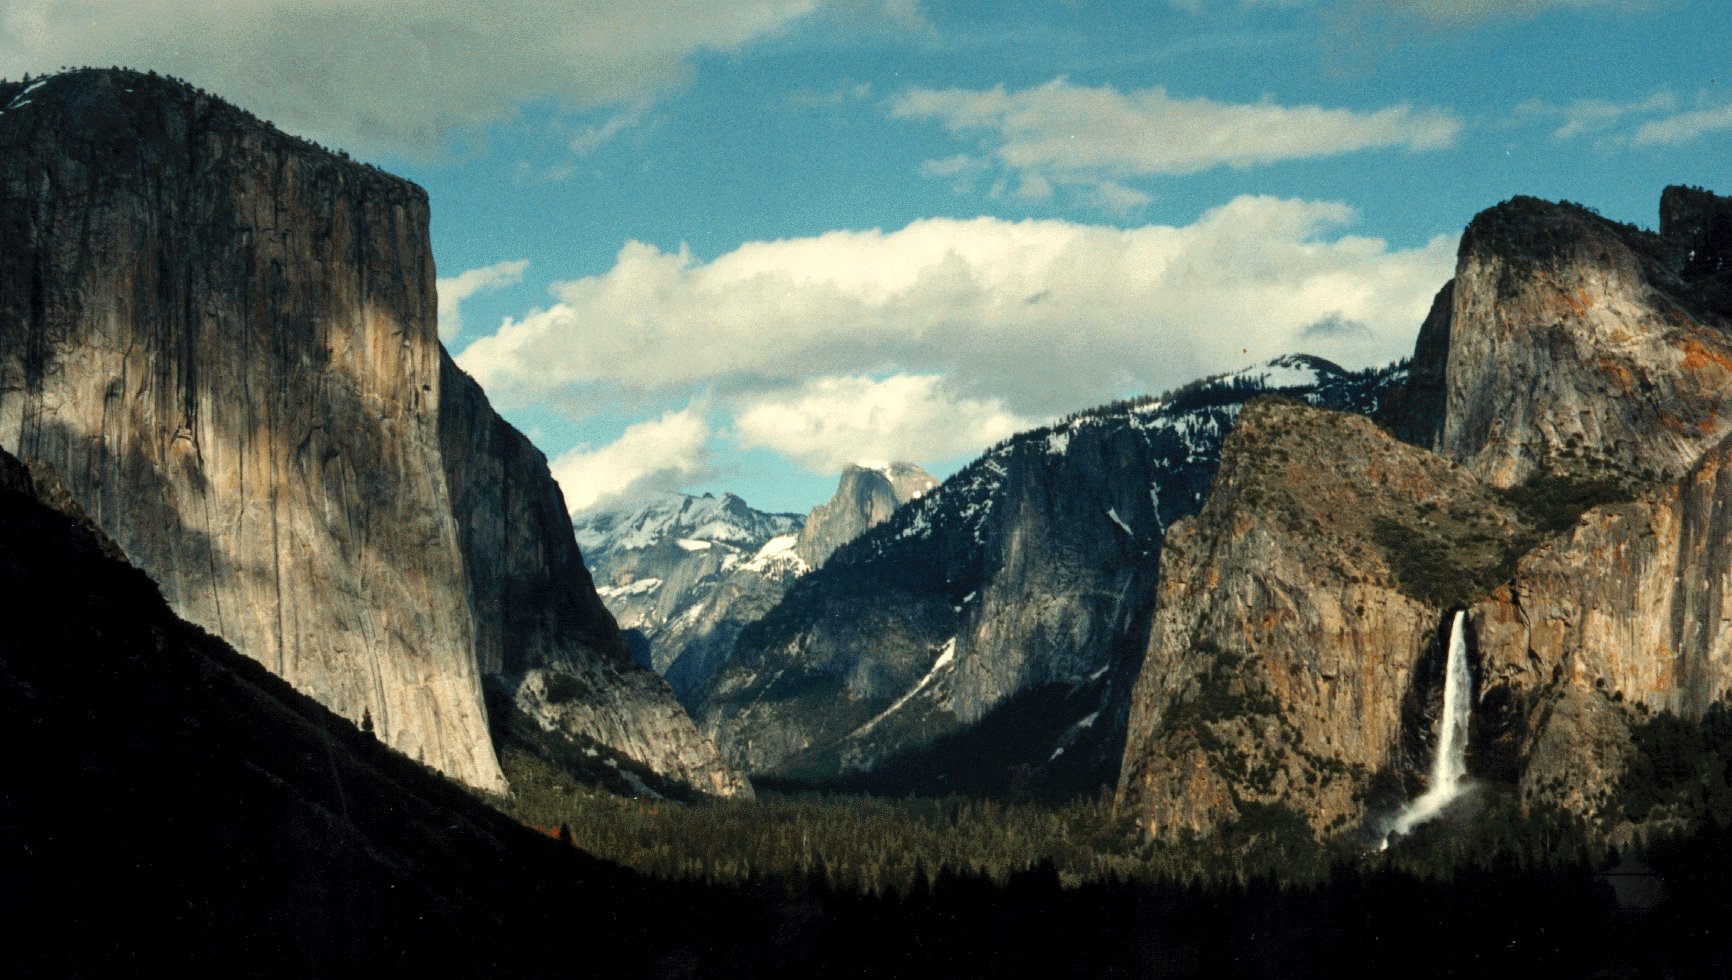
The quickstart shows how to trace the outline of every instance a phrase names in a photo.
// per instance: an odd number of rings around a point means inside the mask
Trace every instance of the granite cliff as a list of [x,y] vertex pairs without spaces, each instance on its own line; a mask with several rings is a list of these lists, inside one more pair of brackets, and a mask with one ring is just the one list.
[[1606,504],[1586,512],[1570,531],[1523,558],[1513,578],[1469,609],[1476,633],[1487,766],[1513,758],[1523,802],[1547,802],[1606,821],[1619,817],[1610,800],[1635,750],[1629,728],[1659,711],[1699,720],[1711,706],[1732,696],[1732,612],[1724,605],[1732,572],[1732,444],[1723,441],[1681,479],[1650,490],[1633,501]]
[[464,789],[396,753],[199,627],[175,617],[150,579],[124,561],[118,548],[56,483],[0,450],[0,586],[11,601],[0,640],[0,733],[19,751],[0,774],[0,908],[6,916],[6,969],[9,976],[222,975],[332,975],[367,968],[389,973],[569,976],[569,949],[547,941],[574,922],[617,915],[624,904],[641,910],[585,944],[591,958],[620,957],[682,941],[674,929],[661,936],[669,897],[659,888],[514,823]]
[[1247,407],[1222,453],[1221,467],[1202,513],[1171,528],[1163,552],[1156,612],[1142,671],[1136,684],[1120,784],[1119,805],[1157,836],[1208,832],[1261,806],[1284,806],[1301,813],[1316,834],[1341,834],[1364,825],[1379,782],[1410,788],[1425,756],[1439,684],[1443,612],[1499,579],[1533,534],[1516,509],[1458,465],[1395,440],[1364,418],[1267,398]]
[[938,481],[918,466],[906,463],[893,463],[882,467],[851,465],[844,469],[835,493],[830,501],[815,508],[803,523],[794,549],[808,569],[820,568],[837,549],[866,531],[888,520],[897,508],[924,495],[938,486]]
[[1418,791],[1436,738],[1449,614],[1465,609],[1473,712],[1467,750],[1469,778],[1513,785],[1522,806],[1550,805],[1616,831],[1618,784],[1639,750],[1631,731],[1657,711],[1699,717],[1732,687],[1719,604],[1732,546],[1721,510],[1728,426],[1721,414],[1732,365],[1725,283],[1728,201],[1699,191],[1668,188],[1658,234],[1611,222],[1581,207],[1519,198],[1476,216],[1462,242],[1457,271],[1424,323],[1405,385],[1378,416],[1407,446],[1360,420],[1282,405],[1260,405],[1238,429],[1203,513],[1170,531],[1144,669],[1136,689],[1119,787],[1119,806],[1157,835],[1204,834],[1287,807],[1318,837],[1375,832],[1394,804]]
[[[1659,235],[1609,221],[1582,207],[1519,197],[1477,215],[1463,235],[1455,278],[1422,331],[1414,366],[1446,381],[1434,391],[1433,435],[1411,420],[1400,429],[1422,435],[1418,442],[1462,463],[1491,486],[1511,487],[1536,474],[1609,470],[1639,477],[1676,478],[1732,429],[1726,401],[1732,388],[1732,335],[1708,242],[1717,212],[1687,205],[1682,190],[1669,190]],[[1703,213],[1698,226],[1685,216]]]
[[743,789],[656,679],[631,667],[614,625],[594,595],[542,456],[494,413],[477,387],[456,371],[438,343],[426,194],[411,184],[285,135],[234,107],[173,81],[128,71],[77,70],[0,92],[0,446],[48,470],[130,559],[159,581],[170,606],[392,746],[477,788],[506,790],[490,740],[482,683],[500,684],[546,724],[612,747],[712,792]]

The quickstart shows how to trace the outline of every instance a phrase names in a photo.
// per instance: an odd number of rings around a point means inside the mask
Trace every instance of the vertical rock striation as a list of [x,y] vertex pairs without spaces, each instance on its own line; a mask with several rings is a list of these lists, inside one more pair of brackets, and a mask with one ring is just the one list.
[[1732,338],[1724,289],[1732,255],[1732,203],[1704,191],[1668,188],[1659,235],[1607,221],[1580,206],[1518,198],[1476,216],[1463,239],[1458,267],[1422,328],[1405,390],[1387,400],[1381,419],[1400,437],[1441,454],[1401,445],[1349,418],[1329,419],[1292,407],[1247,411],[1202,515],[1170,532],[1149,650],[1136,693],[1119,792],[1120,804],[1156,834],[1212,830],[1258,806],[1291,806],[1321,835],[1368,818],[1382,786],[1414,791],[1419,742],[1431,733],[1443,650],[1436,633],[1445,611],[1466,609],[1475,706],[1467,756],[1470,774],[1516,783],[1523,801],[1605,818],[1634,747],[1630,728],[1641,709],[1697,716],[1732,691],[1732,632],[1722,598],[1732,564],[1727,399],[1732,389]]
[[1591,815],[1601,815],[1630,753],[1626,709],[1635,706],[1697,718],[1713,703],[1732,695],[1732,486],[1732,444],[1722,443],[1682,479],[1631,501],[1589,510],[1571,531],[1524,557],[1512,581],[1472,607],[1485,674],[1484,699],[1503,719],[1489,727],[1508,742],[1503,751],[1521,760],[1520,786],[1525,802],[1546,801]]
[[0,445],[55,472],[84,511],[160,584],[173,608],[354,722],[368,722],[387,743],[475,787],[504,791],[480,692],[484,672],[510,679],[534,668],[617,661],[621,645],[575,554],[544,462],[451,368],[437,340],[426,194],[414,185],[288,137],[241,111],[172,81],[130,72],[83,70],[0,90],[0,318]]

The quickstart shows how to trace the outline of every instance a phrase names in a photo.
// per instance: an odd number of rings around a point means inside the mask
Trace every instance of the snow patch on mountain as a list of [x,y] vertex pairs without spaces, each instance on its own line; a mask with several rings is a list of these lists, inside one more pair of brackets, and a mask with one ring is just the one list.
[[884,710],[851,733],[850,737],[857,737],[868,733],[882,722],[900,710],[918,695],[933,685],[944,671],[952,667],[954,663],[957,638],[953,636],[943,644],[932,666],[916,685]]
[[656,578],[641,578],[617,586],[597,587],[597,594],[605,600],[634,596],[646,595],[654,592],[662,586],[663,580]]

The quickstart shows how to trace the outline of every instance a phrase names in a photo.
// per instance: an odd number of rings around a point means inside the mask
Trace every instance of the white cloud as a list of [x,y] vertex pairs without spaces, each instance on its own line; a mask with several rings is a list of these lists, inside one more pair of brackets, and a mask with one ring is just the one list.
[[620,133],[637,125],[643,116],[647,106],[640,104],[610,117],[598,125],[585,128],[570,140],[568,145],[572,152],[579,157],[588,155],[612,139]]
[[1692,142],[1709,133],[1732,129],[1732,103],[1697,110],[1684,112],[1668,117],[1647,122],[1638,127],[1632,136],[1632,142],[1640,146],[1674,146]]
[[[1436,290],[1453,273],[1455,240],[1442,236],[1419,248],[1395,249],[1379,239],[1340,234],[1354,213],[1343,204],[1246,196],[1206,213],[1192,225],[1119,228],[1055,221],[923,219],[897,231],[834,231],[816,237],[749,243],[708,262],[640,243],[627,244],[609,272],[554,286],[555,304],[511,321],[468,347],[457,360],[503,405],[562,404],[576,409],[713,394],[722,406],[803,396],[809,379],[934,375],[945,380],[931,395],[973,400],[1008,415],[1037,420],[1300,349],[1359,367],[1404,356]],[[1305,334],[1307,328],[1333,317],[1366,329]]]
[[1562,140],[1596,136],[1602,148],[1626,146],[1676,146],[1692,142],[1712,133],[1732,128],[1732,103],[1715,104],[1699,97],[1696,108],[1682,111],[1679,98],[1669,91],[1661,90],[1643,99],[1622,102],[1598,99],[1583,99],[1561,108],[1537,101],[1525,102],[1516,109],[1516,117],[1556,117],[1564,120],[1552,133],[1553,137]]
[[501,0],[480,4],[457,0],[240,0],[218,3],[177,0],[7,0],[0,8],[0,77],[46,72],[63,65],[120,64],[182,76],[301,135],[366,151],[385,149],[432,152],[451,129],[505,117],[529,99],[549,99],[572,110],[641,101],[685,80],[687,56],[701,49],[730,49],[766,34],[812,11],[818,0],[596,0],[576,5],[563,0]]
[[744,449],[768,447],[822,473],[834,472],[851,463],[867,459],[932,461],[977,451],[1036,423],[1008,412],[1000,400],[960,397],[950,391],[941,376],[899,374],[880,380],[863,377],[828,377],[811,380],[793,391],[755,399],[743,405],[736,418],[734,436]]
[[1630,102],[1615,102],[1597,99],[1578,100],[1562,110],[1564,122],[1552,135],[1558,139],[1568,139],[1600,133],[1612,128],[1631,115],[1671,112],[1677,110],[1677,98],[1669,92],[1661,91],[1643,100]]
[[[940,122],[954,134],[978,137],[1001,167],[1022,177],[1101,191],[1122,205],[1134,190],[1121,184],[1124,178],[1189,174],[1222,167],[1244,169],[1291,159],[1319,157],[1372,149],[1438,150],[1452,145],[1463,124],[1450,113],[1399,105],[1365,112],[1314,106],[1282,106],[1272,102],[1228,103],[1205,98],[1176,98],[1159,87],[1123,92],[1111,87],[1079,86],[1061,78],[1025,90],[911,89],[891,101],[890,112],[898,118]],[[929,163],[922,169],[931,176],[955,170],[963,157]]]
[[561,454],[549,466],[561,487],[568,509],[574,513],[629,493],[653,489],[672,489],[702,477],[709,471],[708,427],[699,411],[691,408],[666,412],[659,419],[630,425],[615,442],[595,450],[582,447]]
[[1417,15],[1437,23],[1453,24],[1498,18],[1531,16],[1553,9],[1584,9],[1614,6],[1620,2],[1629,7],[1631,0],[1375,0],[1393,11]]
[[437,279],[438,315],[438,328],[440,339],[450,344],[462,331],[461,304],[475,293],[506,287],[520,282],[529,263],[526,259],[499,262],[489,266],[468,270],[456,276]]

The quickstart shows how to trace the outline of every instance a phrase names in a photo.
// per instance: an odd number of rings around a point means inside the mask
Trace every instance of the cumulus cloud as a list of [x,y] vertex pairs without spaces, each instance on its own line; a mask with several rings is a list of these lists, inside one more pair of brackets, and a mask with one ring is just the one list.
[[[808,390],[811,378],[942,377],[924,396],[976,401],[974,415],[1042,419],[1137,392],[1155,391],[1255,360],[1302,349],[1358,367],[1404,356],[1436,290],[1453,273],[1455,240],[1446,236],[1409,250],[1341,232],[1355,217],[1344,204],[1245,196],[1210,211],[1191,225],[1118,228],[1069,222],[927,219],[895,231],[836,231],[813,237],[750,243],[709,261],[635,242],[622,249],[609,272],[554,286],[554,304],[510,321],[464,350],[458,361],[503,405],[562,404],[585,408],[713,394],[725,406],[761,399],[784,408],[843,389]],[[1306,332],[1332,316],[1366,329]]]
[[438,315],[438,328],[440,339],[450,344],[462,331],[461,304],[476,293],[518,284],[529,264],[528,260],[510,260],[480,268],[468,270],[456,276],[437,279]]
[[834,472],[845,465],[867,459],[932,461],[977,451],[1036,423],[1008,412],[998,398],[976,399],[955,395],[941,376],[899,374],[878,381],[867,377],[828,377],[811,380],[791,391],[749,400],[737,414],[734,436],[743,448],[770,448],[818,472]]
[[[1204,98],[1178,98],[1159,87],[1122,92],[1111,86],[1080,86],[1060,78],[1029,89],[910,89],[893,100],[889,109],[894,117],[940,123],[955,135],[978,138],[997,165],[1023,181],[1091,188],[1122,205],[1141,193],[1120,183],[1125,178],[1189,174],[1222,167],[1242,169],[1293,159],[1320,157],[1371,149],[1438,150],[1452,145],[1463,124],[1448,112],[1399,105],[1368,111],[1312,106],[1282,106],[1272,102],[1230,103]],[[923,173],[950,177],[965,170],[966,156],[926,163]]]
[[305,136],[362,150],[435,151],[449,130],[505,117],[529,99],[547,99],[574,110],[641,101],[685,80],[687,56],[701,49],[729,49],[767,34],[812,11],[818,0],[593,0],[579,5],[560,0],[497,0],[484,4],[444,0],[243,0],[200,4],[184,0],[8,0],[0,9],[0,77],[51,71],[62,65],[121,63],[184,77]]
[[549,465],[553,475],[561,487],[568,509],[574,513],[627,494],[655,489],[674,489],[708,474],[710,463],[708,444],[710,430],[701,413],[690,407],[683,410],[665,412],[660,418],[628,426],[617,440],[596,450],[583,446],[562,454]]

